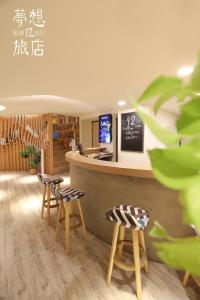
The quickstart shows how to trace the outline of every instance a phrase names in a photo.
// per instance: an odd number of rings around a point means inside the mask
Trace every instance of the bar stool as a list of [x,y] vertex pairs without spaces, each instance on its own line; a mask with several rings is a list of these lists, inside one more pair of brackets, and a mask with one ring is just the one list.
[[[144,267],[145,271],[148,272],[148,267],[144,236],[143,230],[147,225],[149,221],[149,214],[144,210],[140,208],[129,205],[119,205],[107,210],[105,215],[107,219],[111,222],[115,223],[112,242],[109,265],[108,269],[107,278],[107,284],[109,285],[111,280],[113,265],[114,264],[119,268],[128,271],[135,271],[136,283],[137,299],[140,300],[142,299],[141,281],[141,271],[140,269]],[[123,249],[124,245],[132,245],[133,250],[134,264],[126,263],[122,260],[123,256]],[[124,240],[125,228],[131,229],[132,237],[132,241],[128,240]],[[119,242],[118,239],[118,234],[119,236]]]
[[[44,212],[44,208],[47,208],[47,214],[48,224],[50,224],[50,217],[51,219],[50,213],[50,209],[53,208],[57,207],[58,209],[59,204],[57,198],[53,197],[51,197],[51,187],[50,189],[51,184],[55,184],[59,186],[62,181],[63,183],[64,179],[62,177],[50,176],[46,174],[38,174],[38,178],[39,180],[43,185],[43,198],[42,205],[41,218],[43,218]],[[51,201],[55,201],[56,199],[56,203],[55,204],[51,204]],[[47,195],[47,199],[46,197]]]
[[[65,220],[66,242],[66,253],[68,256],[69,252],[69,234],[70,230],[75,229],[80,226],[82,226],[84,237],[86,241],[87,239],[87,233],[80,201],[79,199],[85,195],[85,193],[77,189],[70,187],[68,187],[60,189],[58,185],[52,183],[51,188],[52,192],[55,197],[59,200],[59,206],[57,219],[56,234],[56,239],[57,239],[61,222]],[[71,226],[70,225],[70,218],[78,219],[78,223]],[[77,204],[77,207],[79,211],[79,215],[75,213],[75,204]],[[64,217],[62,217],[62,208],[64,208]]]

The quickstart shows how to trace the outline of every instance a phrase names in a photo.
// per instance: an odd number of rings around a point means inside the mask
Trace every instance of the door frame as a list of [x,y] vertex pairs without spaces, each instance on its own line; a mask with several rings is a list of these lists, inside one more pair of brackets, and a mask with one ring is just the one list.
[[99,120],[94,120],[96,121],[92,121],[92,147],[94,147],[93,142],[94,142],[93,139],[93,124],[95,123],[99,123]]

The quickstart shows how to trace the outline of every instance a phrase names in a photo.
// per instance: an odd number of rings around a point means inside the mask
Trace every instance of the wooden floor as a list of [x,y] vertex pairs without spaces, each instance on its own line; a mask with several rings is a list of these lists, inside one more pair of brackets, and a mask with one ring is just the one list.
[[[55,243],[55,215],[54,213],[52,225],[48,226],[46,220],[40,218],[41,200],[41,190],[36,176],[31,176],[26,173],[22,174],[10,173],[0,173],[0,299],[7,299],[11,300],[18,299],[34,299],[38,300],[50,299],[55,300],[59,299],[90,300],[132,300],[136,300],[134,278],[133,274],[114,269],[111,285],[108,288],[105,283],[105,277],[107,269],[110,246],[106,244],[91,234],[90,233],[88,242],[84,241],[80,228],[77,233],[71,233],[71,246],[70,244],[71,255],[67,257],[64,252],[64,236],[62,235],[60,240]],[[192,290],[192,297],[188,297],[178,277],[176,272],[161,264],[154,263],[150,263],[150,271],[148,275],[142,272],[143,300],[173,300],[200,299],[199,295]],[[69,185],[69,178],[65,177],[65,182]]]

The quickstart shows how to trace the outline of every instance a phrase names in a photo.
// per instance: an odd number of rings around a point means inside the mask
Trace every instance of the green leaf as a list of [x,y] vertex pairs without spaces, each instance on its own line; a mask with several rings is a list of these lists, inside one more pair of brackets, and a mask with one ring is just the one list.
[[189,145],[183,146],[183,150],[182,147],[173,149],[155,149],[149,151],[149,155],[151,162],[152,167],[155,178],[164,185],[169,188],[177,190],[181,190],[186,188],[195,182],[199,182],[200,178],[199,172],[200,168],[200,158],[199,156],[200,148],[195,148],[195,146],[199,145],[199,140],[194,141]]
[[197,65],[196,63],[194,70],[192,74],[190,83],[193,89],[197,91],[200,90],[200,52],[198,55]]
[[155,226],[150,230],[150,233],[149,231],[150,236],[157,238],[162,238],[171,239],[166,230],[157,222],[155,222]]
[[181,114],[179,118],[177,119],[176,126],[179,133],[182,134],[186,135],[193,136],[200,134],[200,117],[196,117],[185,114]]
[[200,169],[200,148],[198,147],[193,147],[189,145],[186,146],[186,148],[184,144],[182,147],[175,148],[171,149],[164,149],[162,150],[163,156],[166,159],[168,159],[168,164],[169,162],[172,164],[176,167],[176,164],[178,164],[186,169],[190,169],[196,171],[194,172],[198,173]]
[[176,96],[179,102],[180,102],[184,101],[187,96],[192,96],[194,93],[194,91],[192,87],[190,86],[183,86],[180,90],[176,92]]
[[27,151],[24,151],[20,152],[22,158],[28,158],[29,157],[29,153],[25,152]]
[[37,164],[32,160],[30,162],[30,166],[35,169],[36,167],[37,169]]
[[200,96],[196,96],[187,103],[181,106],[181,110],[182,114],[190,116],[196,118],[196,117],[198,118],[199,117],[200,119]]
[[182,89],[179,87],[173,87],[173,85],[171,89],[170,87],[165,93],[161,94],[161,95],[156,101],[153,108],[154,108],[154,112],[157,113],[157,112],[162,105],[170,99],[176,95],[176,93],[177,93]]
[[35,153],[36,151],[35,147],[33,146],[28,146],[26,151],[28,151],[26,152],[30,154],[30,155]]
[[[189,96],[193,95],[194,92],[192,88],[187,86],[172,86],[172,88],[170,88],[157,99],[154,105],[154,112],[157,113],[157,112],[163,104],[174,97],[176,97],[177,98],[179,102],[185,100],[186,97]],[[199,98],[200,100],[200,97]]]
[[200,238],[198,237],[194,237],[190,238],[187,238],[170,242],[158,243],[154,244],[158,251],[157,253],[160,258],[167,264],[177,269],[179,269],[186,270],[197,276],[200,276]]
[[184,208],[184,219],[187,224],[194,224],[199,231],[200,229],[200,178],[199,181],[195,182],[182,191],[181,196],[181,202]]
[[195,155],[199,155],[200,147],[200,137],[196,137],[198,138],[195,138],[186,144],[184,144],[179,148],[185,150],[190,150],[191,152],[193,151],[197,154]]
[[143,121],[149,128],[154,135],[164,144],[167,146],[172,146],[177,145],[177,144],[179,141],[181,136],[178,134],[174,132],[172,132],[160,126],[155,120],[142,110],[140,106],[136,103],[138,102],[134,102],[134,104],[133,104],[137,111],[140,117]]
[[159,96],[164,93],[173,88],[174,87],[180,86],[182,85],[182,81],[177,77],[169,76],[171,77],[161,76],[160,76],[150,83],[150,84],[143,93],[138,100],[140,103],[150,99],[155,96]]
[[173,177],[163,174],[160,170],[155,168],[154,170],[153,168],[153,173],[156,179],[161,183],[168,188],[180,191],[187,187],[191,184],[194,184],[195,182],[199,182],[200,178],[200,176],[198,175],[190,175],[182,177]]
[[181,159],[177,158],[177,161],[174,156],[175,154],[173,153],[181,152],[176,150],[178,149],[154,149],[148,151],[151,162],[153,169],[157,169],[167,176],[169,176],[173,178],[181,177],[190,176],[198,174],[198,169],[194,168],[194,167],[187,164],[184,165]]

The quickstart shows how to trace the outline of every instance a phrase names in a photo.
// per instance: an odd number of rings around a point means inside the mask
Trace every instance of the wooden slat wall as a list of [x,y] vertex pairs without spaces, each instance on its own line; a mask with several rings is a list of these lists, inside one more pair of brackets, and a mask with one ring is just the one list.
[[0,117],[0,171],[28,171],[30,168],[29,163],[29,159],[25,159],[21,158],[20,152],[25,150],[26,146],[31,145],[35,146],[39,150],[44,147],[45,155],[45,172],[50,173],[51,175],[52,163],[52,132],[49,130],[52,117],[50,113],[45,115],[40,115],[12,116]]

